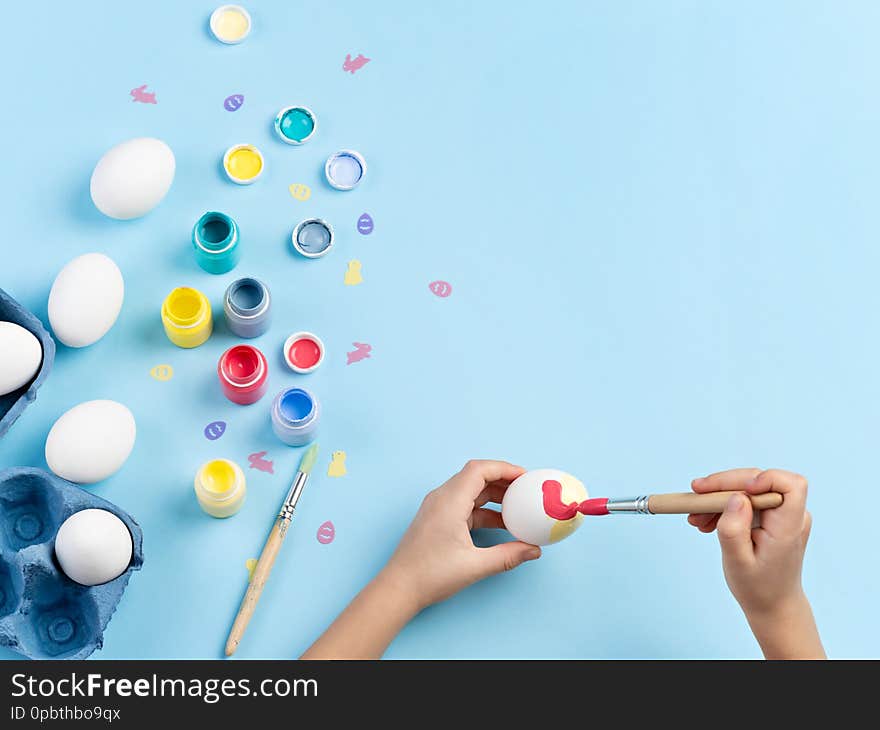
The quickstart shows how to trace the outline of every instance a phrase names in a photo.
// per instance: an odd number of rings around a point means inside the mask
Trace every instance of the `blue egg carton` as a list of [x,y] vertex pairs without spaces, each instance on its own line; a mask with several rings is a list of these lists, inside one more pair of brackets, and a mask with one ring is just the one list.
[[[6,646],[30,658],[43,659],[83,659],[103,646],[103,634],[121,598],[133,571],[140,569],[143,563],[142,532],[137,522],[117,506],[41,469],[26,467],[14,467],[0,471],[0,646]],[[133,543],[132,559],[128,569],[116,579],[98,586],[83,586],[68,578],[60,568],[54,553],[54,540],[60,525],[74,513],[90,508],[104,509],[119,517],[129,529]]]
[[36,398],[37,390],[50,372],[55,354],[55,343],[38,318],[22,306],[4,291],[0,288],[0,321],[6,321],[15,323],[30,331],[41,343],[43,354],[42,361],[39,371],[33,380],[21,388],[8,394],[0,396],[0,438],[4,435],[28,405]]

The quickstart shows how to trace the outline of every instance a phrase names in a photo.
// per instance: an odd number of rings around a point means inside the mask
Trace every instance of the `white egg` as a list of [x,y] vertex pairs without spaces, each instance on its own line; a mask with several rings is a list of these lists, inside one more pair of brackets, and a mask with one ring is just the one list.
[[42,361],[42,347],[38,339],[28,330],[15,323],[0,320],[0,396],[10,393],[29,383],[37,373]]
[[132,451],[136,436],[136,426],[134,418],[129,409],[120,403],[109,400],[94,400],[82,403],[70,409],[55,421],[47,437],[45,448],[46,461],[50,469],[59,476],[74,483],[89,484],[105,479],[120,469]]
[[90,193],[95,206],[108,217],[123,220],[133,219],[144,215],[157,206],[168,192],[175,175],[175,157],[169,146],[161,140],[153,138],[135,138],[119,144],[109,150],[98,162],[92,174],[90,185]]
[[124,297],[124,283],[122,275],[114,261],[107,256],[99,253],[89,253],[77,257],[64,266],[57,276],[50,291],[48,305],[48,316],[56,338],[66,345],[72,347],[83,347],[93,344],[103,337],[115,323],[121,309]]
[[126,571],[131,560],[133,549],[131,534],[124,522],[111,512],[101,509],[86,509],[73,514],[62,523],[55,538],[55,553],[62,570],[73,581],[88,586],[103,584],[116,578]]
[[552,480],[559,482],[562,486],[561,497],[563,503],[581,502],[589,497],[585,487],[578,479],[564,472],[554,469],[538,469],[527,472],[510,484],[502,500],[502,517],[507,530],[521,541],[536,545],[545,545],[557,542],[567,537],[577,530],[583,520],[583,515],[579,513],[569,520],[558,520],[551,517],[545,512],[543,485],[545,481]]

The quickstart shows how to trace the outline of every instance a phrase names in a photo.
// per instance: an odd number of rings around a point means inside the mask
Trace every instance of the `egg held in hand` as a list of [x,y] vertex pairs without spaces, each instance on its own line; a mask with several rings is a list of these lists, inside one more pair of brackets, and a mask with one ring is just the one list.
[[130,564],[133,548],[131,535],[125,523],[111,512],[101,509],[86,509],[75,513],[62,523],[55,538],[55,553],[62,571],[72,580],[82,585],[91,586],[107,583],[123,574]]
[[507,530],[521,541],[536,545],[545,545],[557,542],[574,533],[584,520],[582,513],[566,508],[573,503],[582,503],[589,495],[583,484],[571,475],[556,469],[537,469],[525,473],[511,483],[506,492],[502,502],[502,517]]

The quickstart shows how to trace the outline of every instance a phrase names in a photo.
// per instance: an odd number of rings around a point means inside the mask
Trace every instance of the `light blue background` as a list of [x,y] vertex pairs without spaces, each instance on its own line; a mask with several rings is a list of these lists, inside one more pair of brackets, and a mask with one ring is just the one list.
[[[424,495],[472,457],[506,458],[530,467],[557,466],[580,476],[595,496],[687,489],[690,478],[737,465],[779,466],[809,475],[815,525],[804,580],[829,653],[846,657],[878,656],[877,484],[878,145],[880,122],[880,6],[875,2],[655,2],[487,3],[249,2],[254,32],[241,46],[221,46],[206,31],[212,3],[163,0],[150,3],[17,3],[5,8],[2,286],[46,321],[46,300],[54,275],[69,259],[89,251],[107,252],[124,271],[127,295],[119,321],[102,342],[79,352],[60,347],[54,370],[33,404],[0,444],[0,465],[44,465],[43,440],[56,417],[79,401],[108,397],[128,404],[138,420],[138,442],[123,471],[91,489],[131,512],[144,528],[146,556],[108,629],[101,657],[218,657],[246,583],[245,559],[257,555],[300,456],[272,437],[268,397],[250,408],[226,402],[215,379],[216,359],[234,340],[221,324],[208,344],[191,352],[174,348],[163,335],[158,308],[172,287],[189,284],[207,292],[217,313],[224,288],[238,275],[263,277],[274,293],[275,326],[257,342],[271,359],[271,391],[298,383],[314,389],[324,403],[320,464],[238,656],[290,658],[303,651],[386,559]],[[754,657],[759,651],[722,577],[716,539],[698,534],[677,517],[597,519],[534,563],[476,586],[420,615],[391,647],[390,657]],[[141,135],[162,137],[175,151],[178,172],[166,201],[144,219],[122,223],[99,215],[88,196],[92,166],[111,145]],[[202,515],[192,493],[192,476],[204,460],[226,456],[247,467],[247,454],[268,449],[275,476],[246,469],[250,493],[242,513],[225,522]],[[235,272],[215,278],[196,267],[189,244],[191,225],[209,208],[229,213],[240,223],[245,254]],[[329,357],[316,374],[300,378],[281,367],[280,344],[299,328],[324,337]],[[323,215],[335,225],[339,243],[327,258],[309,262],[290,251],[289,232],[300,219]],[[323,159],[342,146],[361,150],[370,165],[364,183],[352,193],[333,192],[321,179]],[[320,119],[316,137],[301,149],[282,145],[270,125],[281,105],[307,103]],[[228,184],[218,165],[227,146],[256,143],[267,158],[265,175],[250,188]],[[348,477],[325,477],[331,450],[348,452]],[[346,367],[353,340],[372,344],[372,359]],[[347,260],[363,261],[363,285],[342,286]],[[230,424],[220,441],[208,442],[201,429],[216,418]],[[341,69],[346,52],[373,60],[354,76]],[[158,105],[133,104],[128,90],[147,83]],[[325,519],[336,525],[336,542],[320,546],[314,534]],[[286,187],[297,181],[313,187],[309,202],[292,200]],[[452,297],[439,300],[427,288],[435,278],[452,282]],[[375,233],[361,237],[354,224],[364,210],[375,218]],[[174,366],[174,379],[157,383],[148,370],[161,362]],[[246,95],[240,111],[225,112],[222,100],[233,92]]]

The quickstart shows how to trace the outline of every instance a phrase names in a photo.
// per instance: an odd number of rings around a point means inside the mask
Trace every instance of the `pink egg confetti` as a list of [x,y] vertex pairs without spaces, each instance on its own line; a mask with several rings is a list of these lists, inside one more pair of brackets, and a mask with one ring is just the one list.
[[430,282],[429,287],[430,291],[440,298],[446,298],[452,293],[452,286],[447,282],[440,280]]
[[335,535],[335,527],[331,521],[326,521],[319,526],[316,537],[318,542],[325,545],[333,542]]

